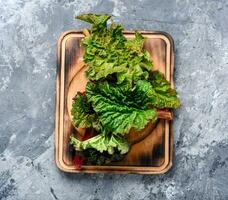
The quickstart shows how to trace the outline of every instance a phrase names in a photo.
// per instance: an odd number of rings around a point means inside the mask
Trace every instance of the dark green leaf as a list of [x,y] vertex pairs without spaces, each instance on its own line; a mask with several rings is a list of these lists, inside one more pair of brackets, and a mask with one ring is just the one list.
[[107,164],[111,162],[114,162],[122,160],[124,156],[124,154],[119,154],[121,153],[117,150],[112,154],[107,153],[109,152],[100,152],[95,149],[92,149],[90,148],[83,151],[77,151],[76,153],[83,157],[85,160],[85,164],[95,164],[100,165]]
[[91,105],[87,100],[87,98],[84,94],[78,93],[75,98],[72,107],[71,114],[73,118],[73,123],[75,127],[82,128],[94,128],[98,131],[102,130],[101,129],[101,125],[96,114]]

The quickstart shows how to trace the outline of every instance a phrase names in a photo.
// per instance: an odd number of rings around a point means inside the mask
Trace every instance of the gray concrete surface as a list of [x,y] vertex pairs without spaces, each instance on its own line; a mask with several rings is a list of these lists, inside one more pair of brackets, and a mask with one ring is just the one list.
[[[156,1],[142,0],[138,1],[122,0],[22,0],[0,0],[0,200],[11,200],[129,200],[173,199],[204,200],[228,200],[228,35],[228,0],[190,0],[162,0]],[[104,175],[66,174],[61,172],[56,168],[53,157],[53,142],[54,120],[56,60],[56,42],[61,32],[71,29],[79,29],[87,25],[73,19],[75,15],[86,12],[111,13],[116,21],[124,24],[127,29],[152,30],[159,30],[168,32],[173,36],[175,43],[176,62],[175,69],[175,82],[182,101],[182,106],[175,114],[175,155],[173,168],[167,174],[153,176],[143,175]]]

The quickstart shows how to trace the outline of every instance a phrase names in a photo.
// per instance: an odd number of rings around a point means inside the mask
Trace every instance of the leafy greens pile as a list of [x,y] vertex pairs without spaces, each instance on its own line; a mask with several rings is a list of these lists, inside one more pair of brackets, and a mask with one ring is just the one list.
[[73,123],[75,127],[82,128],[92,128],[96,130],[97,135],[84,141],[80,141],[73,136],[70,137],[70,142],[78,153],[87,159],[88,163],[102,164],[121,159],[129,150],[129,145],[124,136],[133,128],[138,131],[144,128],[149,121],[155,122],[157,119],[157,109],[170,108],[178,108],[180,104],[176,91],[172,89],[169,83],[159,71],[151,71],[153,64],[147,51],[143,47],[145,39],[139,32],[135,32],[135,39],[127,40],[123,34],[123,29],[122,25],[113,23],[109,26],[106,25],[111,16],[107,15],[85,14],[76,17],[93,25],[91,30],[85,29],[83,30],[85,37],[82,41],[82,45],[85,47],[84,62],[87,67],[86,75],[89,81],[87,84],[85,93],[78,93],[74,100],[71,113],[73,117]]

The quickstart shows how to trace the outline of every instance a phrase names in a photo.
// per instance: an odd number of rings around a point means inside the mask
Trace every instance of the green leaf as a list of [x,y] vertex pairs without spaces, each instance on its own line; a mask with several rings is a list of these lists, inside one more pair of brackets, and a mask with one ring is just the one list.
[[137,90],[130,91],[126,91],[124,87],[113,85],[106,82],[95,83],[88,83],[86,88],[86,92],[89,102],[91,103],[94,110],[97,114],[102,125],[109,132],[116,134],[128,134],[131,128],[135,128],[136,130],[140,130],[145,127],[149,120],[156,121],[157,117],[156,110],[148,107],[142,98],[141,94],[139,94]]
[[143,95],[143,92],[148,98],[148,103],[152,105],[157,108],[163,109],[164,108],[179,108],[180,106],[180,101],[178,97],[177,98],[177,94],[176,90],[172,89],[170,84],[171,83],[167,81],[162,73],[158,71],[157,71],[150,73],[150,74],[148,82],[146,81],[139,81],[138,84],[139,89]]
[[128,41],[123,34],[123,26],[113,23],[108,28],[107,23],[111,16],[107,15],[85,14],[77,18],[92,24],[92,30],[84,30],[85,37],[82,41],[82,44],[85,48],[84,57],[84,61],[88,68],[86,74],[90,82],[87,83],[85,94],[78,94],[75,99],[72,110],[73,122],[76,127],[91,128],[97,129],[98,135],[85,141],[80,141],[72,136],[70,138],[70,143],[74,146],[75,150],[88,158],[89,162],[93,163],[102,164],[116,159],[120,159],[121,156],[129,151],[129,146],[122,135],[127,134],[133,128],[137,131],[142,130],[149,121],[155,122],[157,119],[157,108],[178,108],[180,105],[176,90],[172,89],[170,84],[160,72],[151,72],[153,64],[150,58],[150,53],[143,49],[145,39],[140,32],[135,32],[135,37]]
[[83,141],[81,141],[72,136],[70,138],[70,144],[73,145],[76,151],[82,151],[88,149],[95,149],[100,152],[102,153],[102,152],[106,151],[110,154],[113,154],[116,148],[120,153],[120,154],[124,154],[128,152],[129,150],[129,146],[125,139],[123,137],[115,135],[108,135],[100,134],[98,135],[93,137],[87,140]]
[[135,38],[130,40],[126,41],[126,45],[125,43],[127,49],[137,52],[140,54],[142,52],[143,44],[145,39],[142,35],[142,34],[136,31],[135,34]]
[[94,31],[101,29],[106,28],[107,22],[111,17],[110,15],[99,15],[90,13],[88,14],[83,14],[76,17],[76,18],[84,21],[89,23],[93,25],[92,30],[93,28],[93,32]]
[[85,47],[84,61],[88,67],[87,74],[86,72],[88,78],[93,81],[102,80],[106,78],[111,75],[117,77],[117,84],[125,84],[127,88],[131,88],[137,80],[144,79],[148,79],[148,73],[152,67],[152,63],[150,59],[149,53],[142,48],[145,39],[139,32],[135,32],[135,39],[127,40],[122,33],[123,27],[118,24],[112,23],[110,27],[107,27],[106,23],[110,16],[104,15],[93,15],[89,14],[80,16],[78,18],[93,24],[93,27],[90,35],[83,40],[82,43]]
[[[115,73],[124,72],[125,70],[123,66],[117,66],[113,68],[114,63],[103,63],[98,66],[100,67],[94,66],[96,67],[91,67],[87,70],[86,74],[93,80],[98,80],[102,78],[106,78],[109,75]],[[97,64],[100,61],[96,61]]]
[[73,121],[72,121],[75,127],[82,128],[94,128],[98,131],[100,131],[102,128],[97,116],[91,105],[87,100],[87,97],[84,95],[86,94],[78,93],[75,98],[72,107],[71,114],[73,118]]

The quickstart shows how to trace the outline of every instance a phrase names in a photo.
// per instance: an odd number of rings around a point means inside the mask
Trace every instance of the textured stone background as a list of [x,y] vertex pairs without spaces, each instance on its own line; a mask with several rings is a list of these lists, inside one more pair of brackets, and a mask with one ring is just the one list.
[[[120,0],[0,0],[0,199],[15,200],[66,200],[85,200],[113,200],[190,199],[204,200],[211,199],[228,200],[228,74],[228,1],[224,0],[190,0],[160,0],[154,1],[144,0],[138,1]],[[176,54],[175,77],[176,87],[181,97],[182,107],[175,114],[175,155],[173,168],[164,175],[149,176],[135,175],[87,175],[79,174],[73,175],[62,173],[56,168],[53,157],[53,141],[54,119],[56,62],[56,42],[61,32],[70,29],[79,29],[87,25],[73,19],[75,15],[86,12],[111,13],[116,21],[123,23],[126,29],[153,30],[161,30],[169,33],[174,37]]]

